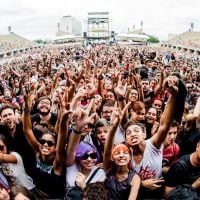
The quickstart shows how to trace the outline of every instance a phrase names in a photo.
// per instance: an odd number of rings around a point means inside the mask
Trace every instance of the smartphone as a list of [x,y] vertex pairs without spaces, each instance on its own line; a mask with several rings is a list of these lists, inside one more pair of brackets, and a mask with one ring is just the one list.
[[30,88],[29,85],[25,85],[25,89],[28,94],[30,92]]

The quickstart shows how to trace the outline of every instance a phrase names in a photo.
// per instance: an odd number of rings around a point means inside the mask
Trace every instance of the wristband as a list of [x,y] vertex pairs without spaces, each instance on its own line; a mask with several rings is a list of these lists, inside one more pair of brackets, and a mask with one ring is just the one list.
[[31,109],[29,108],[25,108],[22,110],[26,113],[31,112]]

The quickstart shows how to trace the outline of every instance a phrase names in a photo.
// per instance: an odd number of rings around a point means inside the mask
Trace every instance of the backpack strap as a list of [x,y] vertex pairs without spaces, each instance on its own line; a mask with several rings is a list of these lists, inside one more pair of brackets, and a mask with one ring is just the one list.
[[86,185],[88,185],[96,174],[100,169],[101,168],[96,168],[92,174],[89,178],[86,183]]

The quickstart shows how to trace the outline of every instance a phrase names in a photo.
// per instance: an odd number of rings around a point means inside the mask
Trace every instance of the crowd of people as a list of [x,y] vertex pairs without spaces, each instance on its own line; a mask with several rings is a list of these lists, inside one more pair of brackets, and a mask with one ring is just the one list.
[[0,120],[0,199],[5,200],[33,199],[98,200],[118,200],[125,199],[129,200],[158,199],[184,199],[200,199],[200,75],[198,58],[176,52],[171,53],[168,50],[143,46],[113,45],[115,46],[99,45],[84,47],[80,45],[53,45],[37,50],[25,56],[0,65]]
[[22,49],[29,48],[33,46],[33,43],[27,40],[28,41],[24,40],[17,40],[17,39],[13,41],[6,41],[8,40],[2,41],[1,39],[0,46],[0,53],[13,52],[11,51]]

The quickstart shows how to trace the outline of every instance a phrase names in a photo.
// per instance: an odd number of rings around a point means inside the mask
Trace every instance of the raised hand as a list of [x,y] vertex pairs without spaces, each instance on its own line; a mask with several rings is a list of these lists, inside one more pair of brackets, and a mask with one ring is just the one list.
[[127,86],[127,80],[123,80],[121,79],[121,75],[119,75],[119,77],[117,87],[114,88],[114,91],[117,97],[118,98],[125,97],[126,90]]
[[177,93],[178,91],[178,83],[179,79],[175,76],[170,76],[166,78],[163,83],[163,88],[167,89],[174,97]]
[[85,183],[86,178],[85,175],[80,172],[79,171],[76,175],[75,181],[78,186],[83,189],[86,187],[86,181]]
[[96,120],[97,115],[98,114],[94,113],[90,116],[89,115],[88,110],[83,110],[82,108],[78,108],[75,112],[73,117],[74,123],[75,123],[74,128],[76,132],[81,132],[83,127],[84,127],[89,124],[93,124]]

